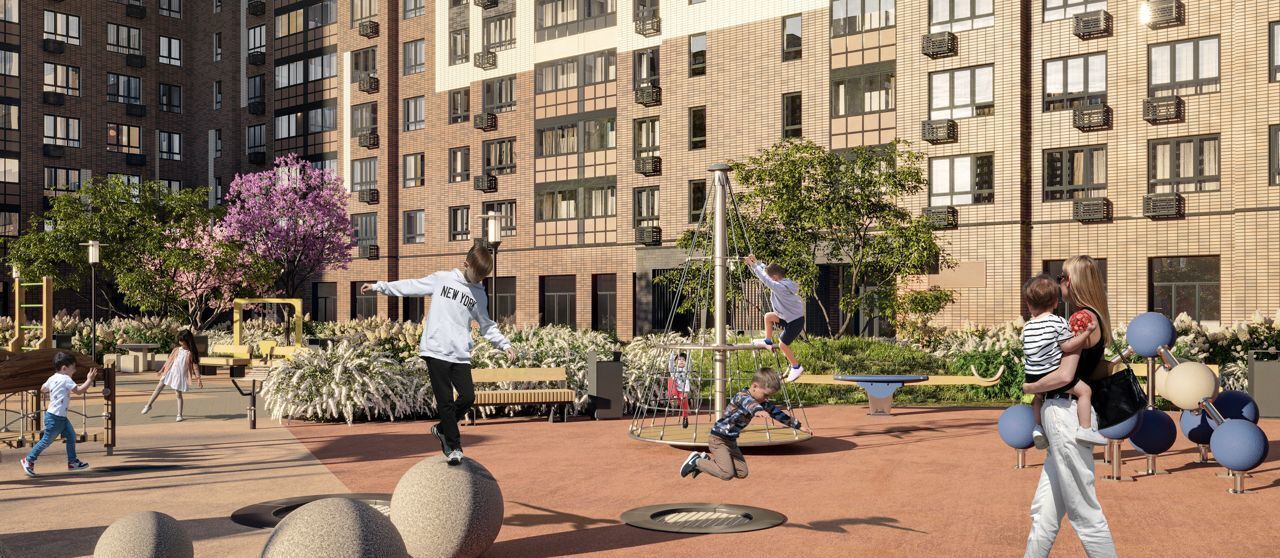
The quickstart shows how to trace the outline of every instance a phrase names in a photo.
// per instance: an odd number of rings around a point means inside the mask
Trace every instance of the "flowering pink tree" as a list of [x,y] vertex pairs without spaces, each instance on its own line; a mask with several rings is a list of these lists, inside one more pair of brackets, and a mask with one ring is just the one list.
[[143,265],[156,280],[149,291],[152,298],[173,303],[171,314],[184,314],[192,330],[202,330],[232,308],[233,300],[240,294],[265,294],[264,289],[269,289],[275,277],[273,269],[250,253],[220,238],[217,232],[199,230],[194,233],[171,229],[166,234],[168,240],[160,256],[149,256],[142,259]]
[[346,209],[347,195],[338,176],[333,171],[316,169],[293,153],[276,159],[274,169],[245,175],[237,175],[230,185],[226,200],[227,212],[215,230],[217,235],[240,246],[249,253],[276,266],[279,272],[275,285],[280,293],[295,297],[311,277],[327,269],[345,269],[351,258],[351,250],[355,245],[353,225]]

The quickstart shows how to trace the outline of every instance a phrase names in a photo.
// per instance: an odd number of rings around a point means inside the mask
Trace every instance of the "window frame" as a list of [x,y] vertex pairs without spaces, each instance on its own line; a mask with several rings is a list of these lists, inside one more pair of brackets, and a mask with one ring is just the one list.
[[182,112],[182,90],[181,86],[175,84],[159,83],[157,103],[160,111],[181,114]]
[[411,188],[420,187],[425,185],[425,155],[422,151],[417,153],[402,154],[402,188]]
[[[80,118],[53,114],[45,114],[43,121],[43,145],[56,145],[77,148],[81,147],[81,125]],[[51,127],[53,135],[50,135]]]
[[[896,62],[886,61],[859,66],[849,70],[832,72],[831,89],[831,118],[841,118],[884,113],[896,111]],[[885,108],[875,110],[866,110],[866,101],[869,96],[875,96]],[[872,88],[867,85],[877,83],[878,87]],[[845,110],[840,111],[842,104]]]
[[[141,104],[142,86],[142,82],[141,77],[124,74],[119,74],[112,72],[107,72],[107,100],[111,102],[125,104]],[[132,97],[130,93],[136,93]]]
[[[931,0],[928,4],[928,15],[929,33],[935,33],[947,31],[955,33],[986,28],[994,26],[994,0]],[[952,17],[944,20],[935,20],[935,4],[939,1],[947,2],[948,10]],[[954,17],[956,4],[963,2],[969,4],[969,16],[962,18]],[[991,13],[977,14],[977,6],[978,2],[987,2],[991,9]]]
[[[64,13],[53,10],[45,9],[43,13],[43,38],[59,40],[71,45],[80,45],[82,36],[81,18],[77,15]],[[49,30],[52,22],[53,29]]]
[[[708,195],[707,184],[707,180],[703,179],[688,180],[689,224],[696,224],[701,222],[703,213],[705,209]],[[695,203],[695,198],[700,195],[702,198],[702,204]]]
[[158,131],[157,140],[157,150],[159,159],[165,160],[182,161],[181,134],[177,132]]
[[180,38],[172,37],[161,35],[159,38],[159,52],[158,63],[182,67],[182,42]]
[[43,188],[44,196],[58,195],[77,192],[83,185],[83,169],[61,167],[43,166],[45,178]]
[[[107,26],[106,50],[112,52],[127,54],[142,54],[141,39],[141,30],[137,28],[109,22]],[[125,39],[123,43],[118,42],[121,38]]]
[[406,20],[421,16],[425,14],[425,0],[403,0],[402,7],[403,11],[402,19]]
[[350,7],[350,18],[351,22],[350,27],[353,29],[358,27],[361,22],[375,20],[379,16],[380,8],[380,2],[377,0],[351,0]]
[[[707,33],[699,33],[688,36],[688,44],[689,78],[705,76],[707,72],[707,54],[709,49]],[[695,39],[700,39],[702,44],[700,49],[695,49]]]
[[[1046,149],[1042,151],[1042,201],[1049,202],[1105,197],[1107,188],[1108,144],[1095,144],[1091,145]],[[1088,181],[1079,185],[1069,185],[1072,174],[1067,170],[1072,167],[1070,159],[1076,153],[1080,153],[1083,161],[1081,173],[1086,177],[1090,177]],[[1055,155],[1061,157],[1060,163],[1062,167],[1061,184],[1051,184],[1050,158]],[[1103,182],[1095,182],[1097,161],[1095,157],[1097,153],[1102,153],[1103,165]]]
[[[633,158],[638,159],[645,157],[661,157],[661,130],[660,117],[655,116],[633,119]],[[642,138],[646,141],[641,142]]]
[[[481,216],[486,215],[492,211],[496,212],[501,214],[499,227],[501,237],[511,237],[516,236],[517,229],[516,200],[510,199],[508,200],[486,201],[482,203],[482,207]],[[482,219],[482,236],[487,239],[487,230],[489,219]]]
[[[1103,106],[1107,104],[1107,92],[1109,77],[1107,73],[1107,52],[1103,51],[1042,60],[1042,112],[1052,112],[1090,106]],[[1076,93],[1068,92],[1071,81],[1071,64],[1072,60],[1082,60],[1083,83],[1084,91]],[[1053,94],[1049,92],[1049,81],[1050,67],[1053,63],[1061,66],[1060,83],[1063,93]],[[1094,73],[1090,69],[1100,56],[1103,67],[1101,75],[1103,81],[1101,93],[1092,90]]]
[[[1194,287],[1194,311],[1187,314],[1195,321],[1220,321],[1222,312],[1222,259],[1220,255],[1191,255],[1189,256],[1169,256],[1149,257],[1147,269],[1148,307],[1149,311],[1161,313],[1174,319],[1181,313],[1176,305],[1178,299],[1177,288]],[[1157,281],[1157,261],[1172,260],[1216,260],[1217,281]],[[1217,316],[1210,318],[1203,315],[1202,305],[1206,296],[1201,293],[1202,289],[1208,286],[1216,286],[1217,294]],[[1161,310],[1157,301],[1157,287],[1170,287],[1168,313]],[[1184,262],[1182,273],[1189,273]],[[1196,277],[1205,277],[1208,273],[1198,273]],[[1167,270],[1176,274],[1178,270]]]
[[[266,153],[267,132],[265,123],[259,123],[250,125],[246,127],[246,136],[245,134],[246,153],[262,152]],[[260,143],[255,143],[255,139],[260,140]]]
[[515,11],[503,14],[483,17],[481,22],[482,34],[482,46],[484,51],[491,52],[496,52],[516,47]]
[[[804,122],[803,101],[802,92],[790,92],[782,94],[781,105],[781,136],[783,139],[790,138],[803,138],[803,126]],[[799,103],[799,110],[792,115],[788,103],[792,100],[797,100]],[[790,116],[799,115],[799,121],[789,123]]]
[[[44,79],[42,87],[43,91],[56,92],[69,96],[79,97],[81,90],[81,72],[80,67],[45,61],[43,65],[43,71]],[[47,81],[51,74],[52,69],[53,82]],[[66,84],[59,84],[60,80]],[[74,87],[71,85],[74,80]]]
[[[1162,138],[1149,140],[1147,153],[1148,161],[1148,193],[1161,193],[1176,192],[1180,194],[1221,191],[1222,175],[1221,161],[1222,143],[1220,134],[1202,134],[1196,135]],[[1193,141],[1193,163],[1196,174],[1188,177],[1174,176],[1181,165],[1181,152],[1179,145]],[[1169,178],[1157,179],[1157,148],[1164,145],[1169,145]],[[1214,165],[1218,171],[1216,175],[1203,174],[1206,166],[1204,147],[1206,141],[1215,141],[1217,145],[1216,153],[1217,159]],[[1184,189],[1185,185],[1191,188]]]
[[516,174],[516,163],[515,136],[484,141],[482,145],[482,167],[484,176],[493,176]]
[[371,157],[364,157],[351,160],[350,188],[350,192],[354,193],[366,190],[374,190],[378,189],[378,158],[375,156]]
[[[829,5],[829,21],[831,38],[838,38],[866,32],[892,28],[896,26],[896,2],[892,0],[882,0],[877,11],[867,12],[867,2],[863,0],[832,0]],[[858,15],[849,15],[848,10],[856,2],[858,10]],[[886,4],[890,5],[890,10],[883,10]],[[844,13],[838,19],[836,13]],[[877,21],[873,24],[868,22],[873,19]],[[875,18],[869,17],[875,14]]]
[[[539,277],[539,312],[541,326],[562,325],[577,330],[576,295],[576,275],[549,275]],[[566,281],[564,285],[555,284],[556,290],[548,290],[553,281]],[[566,305],[567,309],[560,306]]]
[[1270,125],[1268,129],[1269,141],[1269,184],[1275,186],[1280,186],[1280,124]]
[[[1058,21],[1066,19],[1070,19],[1077,14],[1107,9],[1107,0],[1044,0],[1042,4],[1042,21],[1046,23],[1053,21]],[[1056,6],[1049,6],[1052,1],[1059,2]],[[1054,14],[1050,13],[1055,11],[1060,13]]]
[[[1222,62],[1221,55],[1221,35],[1207,35],[1196,37],[1147,45],[1147,97],[1180,96],[1190,96],[1220,92],[1221,87]],[[1193,45],[1191,68],[1194,75],[1193,79],[1178,81],[1177,76],[1178,59],[1177,46],[1188,43]],[[1211,78],[1200,77],[1202,55],[1201,43],[1213,40],[1216,49],[1215,56],[1215,75]],[[1161,48],[1168,48],[1168,72],[1169,82],[1158,85],[1154,83],[1156,67],[1153,62],[1153,57],[1156,50]]]
[[[462,183],[470,180],[470,146],[451,147],[448,152],[449,156],[448,166],[449,172],[449,183]],[[462,168],[455,168],[455,163],[461,163]]]
[[[136,126],[111,122],[107,122],[108,131],[106,144],[106,150],[110,152],[117,152],[131,154],[142,154],[141,137],[141,128]],[[114,132],[115,142],[112,141],[112,132]],[[131,139],[136,140],[136,142],[130,142]]]
[[452,66],[468,63],[470,59],[469,42],[469,29],[461,29],[449,31],[449,65]]
[[449,113],[448,124],[462,123],[470,120],[470,86],[449,91]]
[[[784,62],[802,59],[803,55],[803,13],[792,14],[781,18],[781,60]],[[788,46],[788,41],[790,36],[787,32],[787,26],[789,21],[794,19],[798,20],[800,29],[795,46]]]
[[[995,97],[994,93],[995,87],[994,64],[987,64],[932,72],[928,73],[928,108],[929,120],[956,120],[981,117],[994,115]],[[934,107],[934,76],[949,75],[948,82],[948,94],[949,104],[944,107]],[[956,74],[969,73],[969,99],[967,104],[956,104]],[[991,88],[989,102],[980,102],[978,98],[979,90],[979,70],[989,70],[991,76],[990,80]],[[971,114],[960,116],[956,115],[956,110],[970,110]],[[935,116],[935,112],[947,111],[949,116]]]
[[[994,157],[994,152],[985,152],[950,156],[932,157],[928,159],[928,207],[939,207],[973,205],[987,205],[994,204],[994,184],[995,180]],[[973,159],[969,165],[970,173],[969,180],[970,188],[967,192],[956,190],[955,174],[955,161],[964,158]],[[950,181],[946,193],[938,192],[934,186],[934,167],[933,162],[937,160],[945,160],[950,162],[948,177]],[[980,162],[982,158],[988,158],[991,170],[988,188],[979,188],[980,170]],[[971,199],[969,203],[956,203],[955,197],[969,195]],[[945,196],[949,199],[948,203],[942,204],[935,204],[935,197],[940,198]]]
[[[661,59],[660,50],[658,46],[648,48],[634,50],[633,55],[633,88],[638,89],[642,87],[661,87]],[[647,74],[647,77],[642,77],[642,73]]]
[[447,241],[452,242],[467,241],[471,240],[471,232],[469,227],[470,217],[470,205],[448,206],[448,232]]
[[[660,226],[661,213],[660,202],[660,186],[650,186],[636,187],[633,191],[633,228]],[[651,209],[652,213],[641,214],[642,210],[647,211]],[[648,197],[652,197],[652,200],[644,200]]]
[[402,221],[402,244],[408,245],[413,244],[421,244],[425,243],[425,211],[421,209],[404,211]]
[[1280,21],[1269,22],[1268,44],[1269,60],[1269,65],[1268,78],[1269,82],[1280,82]]
[[[707,126],[706,105],[701,106],[691,107],[687,111],[689,137],[688,149],[693,151],[707,148]],[[696,135],[697,128],[695,115],[699,113],[701,116],[701,135]]]
[[[592,274],[592,330],[616,334],[618,322],[617,293],[617,273],[612,273]],[[609,289],[604,287],[611,283]]]
[[517,104],[516,75],[510,75],[484,80],[482,84],[482,106],[484,112],[496,114],[515,110]]
[[425,71],[425,39],[419,39],[403,43],[403,75],[414,75]]
[[425,97],[423,96],[404,98],[404,132],[420,130],[425,129]]

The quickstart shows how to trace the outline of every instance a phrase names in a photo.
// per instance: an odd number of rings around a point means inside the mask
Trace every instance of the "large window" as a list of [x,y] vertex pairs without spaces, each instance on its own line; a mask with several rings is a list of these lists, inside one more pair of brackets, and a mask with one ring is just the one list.
[[839,37],[856,33],[888,27],[895,26],[895,6],[896,0],[831,0],[831,37]]
[[580,188],[575,187],[571,188],[539,192],[536,197],[535,218],[537,222],[545,222],[577,219],[579,215],[578,208],[578,203]]
[[159,5],[159,11],[161,15],[172,17],[181,17],[181,0],[160,0]]
[[791,16],[784,17],[782,27],[782,60],[786,61],[800,59],[802,56],[802,16],[799,14]]
[[107,93],[108,101],[120,103],[133,104],[141,104],[141,80],[139,77],[108,73],[108,86]]
[[484,18],[482,23],[483,27],[484,51],[497,51],[509,49],[515,46],[516,41],[514,27],[515,14],[513,13]]
[[993,9],[993,0],[930,0],[930,33],[934,33],[946,31],[957,32],[992,26],[994,22]]
[[546,276],[540,277],[540,310],[542,326],[561,325],[576,329],[576,277],[572,275],[560,275],[558,276]]
[[515,88],[515,76],[508,76],[483,81],[483,104],[485,112],[497,113],[510,111],[514,110],[516,105]]
[[1269,129],[1269,147],[1270,151],[1269,164],[1269,181],[1271,185],[1280,185],[1280,125],[1272,125]]
[[454,183],[464,182],[470,180],[469,165],[470,161],[469,146],[451,148],[449,151],[449,182]]
[[943,206],[994,203],[993,155],[989,154],[931,158],[929,171],[930,191],[930,206]]
[[74,45],[80,45],[80,20],[78,16],[45,10],[44,15],[44,33],[43,38],[59,40]]
[[44,76],[43,91],[56,92],[71,96],[80,96],[80,67],[44,62]]
[[328,283],[313,283],[312,303],[311,312],[311,319],[320,322],[328,322],[337,320],[337,284],[330,282]]
[[404,44],[404,60],[403,64],[404,68],[404,74],[409,75],[423,72],[425,68],[425,40],[419,40],[411,41]]
[[658,187],[645,187],[635,189],[634,194],[634,227],[654,227],[659,225],[659,197],[660,193]]
[[403,244],[420,244],[425,241],[424,224],[424,210],[413,210],[411,211],[405,211],[403,215]]
[[859,66],[846,70],[833,71],[832,94],[832,117],[854,116],[896,110],[895,63],[893,61]]
[[[513,199],[505,201],[485,202],[482,207],[482,212],[485,216],[491,213],[497,213],[502,216],[499,219],[500,234],[504,237],[516,235],[516,217],[515,213],[516,203]],[[482,220],[482,233],[485,238],[488,238],[487,232],[490,220],[486,218]]]
[[20,53],[12,51],[0,51],[0,75],[16,77],[20,77]]
[[707,198],[707,185],[706,180],[701,179],[689,181],[688,185],[689,215],[689,223],[698,223],[701,221],[706,204]]
[[372,213],[353,214],[351,217],[357,245],[361,247],[375,245],[377,244],[377,213]]
[[449,92],[449,124],[465,122],[469,120],[470,101],[469,96],[470,88],[461,88]]
[[158,134],[159,152],[159,158],[165,160],[181,160],[181,137],[180,133],[160,131]]
[[282,14],[276,15],[276,37],[280,38],[305,31],[336,23],[337,19],[337,0],[321,0],[320,2]]
[[246,132],[246,153],[266,152],[266,124],[257,124],[247,127]]
[[689,73],[690,77],[702,76],[706,74],[707,56],[707,35],[704,33],[689,36]]
[[782,138],[799,138],[803,136],[803,115],[802,96],[800,92],[784,94],[782,98]]
[[403,188],[421,187],[424,183],[423,167],[424,157],[423,153],[404,154],[402,166]]
[[469,227],[470,221],[470,206],[457,206],[448,208],[449,241],[461,241],[470,240],[471,236]]
[[135,154],[142,154],[140,128],[136,126],[108,123],[107,126],[107,136],[106,147],[108,151]]
[[583,55],[583,71],[582,80],[585,85],[616,81],[616,50],[609,50]]
[[707,145],[706,135],[707,137],[706,106],[690,107],[688,124],[689,132],[689,150],[705,149]]
[[1043,0],[1044,4],[1044,22],[1052,21],[1070,18],[1079,13],[1103,10],[1107,8],[1107,0]]
[[15,23],[19,23],[20,17],[19,0],[3,0],[0,4],[0,21]]
[[585,218],[612,217],[617,215],[616,199],[617,189],[615,184],[610,183],[606,184],[584,187],[583,198],[585,207],[583,213]]
[[160,110],[165,112],[182,113],[182,91],[180,86],[161,83],[159,86],[159,100]]
[[569,89],[579,85],[578,69],[579,65],[579,58],[575,57],[541,64],[535,70],[535,92],[540,93]]
[[356,137],[362,133],[376,131],[377,121],[377,104],[373,102],[357,105],[352,107],[351,112],[351,136]]
[[660,86],[659,61],[659,50],[656,46],[648,49],[639,50],[634,53],[633,74],[635,88],[647,86],[656,87]]
[[1043,111],[1051,111],[1069,109],[1090,105],[1105,105],[1107,86],[1106,63],[1106,53],[1093,54],[1048,60],[1044,61],[1044,88]]
[[107,23],[107,50],[113,52],[128,54],[141,54],[141,40],[140,29],[111,23]]
[[469,59],[469,33],[467,29],[455,30],[449,33],[449,61],[450,65],[465,64]]
[[1220,319],[1221,298],[1220,285],[1220,258],[1216,255],[1195,257],[1159,257],[1149,259],[1149,282],[1150,310],[1163,314],[1172,319],[1185,312],[1194,321],[1216,321]]
[[63,168],[55,167],[45,167],[45,183],[44,190],[45,195],[58,195],[66,193],[78,191],[81,185],[82,173],[80,169]]
[[45,114],[44,119],[44,131],[43,144],[58,145],[70,147],[80,147],[80,118],[75,118]]
[[1209,37],[1154,45],[1149,46],[1149,96],[1185,96],[1219,91],[1219,37]]
[[247,38],[248,53],[262,52],[266,52],[266,25],[259,25],[248,29]]
[[582,123],[583,129],[582,135],[584,140],[584,151],[591,152],[612,149],[616,148],[616,122],[614,116],[600,119],[586,121]]
[[377,51],[376,47],[371,47],[351,52],[351,79],[352,83],[358,82],[364,78],[377,75]]
[[19,130],[20,114],[20,108],[18,105],[0,104],[0,129]]
[[181,65],[181,40],[176,38],[161,36],[159,40],[160,53],[159,58],[159,63],[179,66]]
[[1091,197],[1094,191],[1105,191],[1107,172],[1107,150],[1105,145],[1048,150],[1044,151],[1044,192],[1043,197],[1044,201],[1060,200]]
[[275,89],[280,89],[308,82],[336,76],[336,54],[331,53],[317,56],[304,60],[298,60],[275,67]]
[[1275,82],[1280,80],[1280,22],[1274,22],[1270,24],[1270,40],[1269,69],[1268,73],[1270,81]]
[[425,128],[425,98],[420,96],[409,98],[404,100],[404,127],[405,131],[419,130]]
[[351,191],[355,192],[373,189],[377,189],[377,157],[356,159],[351,162]]
[[516,172],[516,165],[514,148],[515,142],[514,137],[495,140],[485,141],[483,145],[483,166],[485,175],[499,175],[512,174]]
[[635,158],[660,156],[660,122],[658,117],[648,117],[634,120],[634,140],[633,145]]
[[404,0],[403,5],[403,19],[408,19],[424,15],[425,11],[425,0]]
[[351,282],[351,300],[352,298],[350,319],[372,318],[377,316],[378,294],[374,292],[370,291],[366,293],[361,292],[361,287],[372,282],[366,281]]
[[537,134],[536,156],[543,157],[565,155],[577,153],[579,148],[578,139],[578,123],[569,123],[550,127],[538,129]]
[[966,118],[976,116],[986,116],[994,113],[993,89],[993,65],[948,71],[930,73],[930,119],[934,120]]
[[1216,191],[1220,189],[1220,138],[1216,135],[1173,138],[1149,141],[1149,193]]
[[592,330],[610,333],[616,333],[617,323],[617,274],[594,274],[592,278]]
[[364,21],[373,20],[378,16],[379,2],[376,0],[351,0],[351,27],[354,28]]

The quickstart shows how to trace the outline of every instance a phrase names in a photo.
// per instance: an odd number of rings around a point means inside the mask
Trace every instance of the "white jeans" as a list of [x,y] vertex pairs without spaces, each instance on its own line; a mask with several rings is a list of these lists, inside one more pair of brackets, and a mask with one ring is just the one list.
[[1078,423],[1075,401],[1066,399],[1051,399],[1045,401],[1042,408],[1042,423],[1050,445],[1031,507],[1032,524],[1025,551],[1024,558],[1047,558],[1060,528],[1062,518],[1065,513],[1080,539],[1087,555],[1091,558],[1104,558],[1117,556],[1108,524],[1096,496],[1092,447],[1076,442],[1075,434]]

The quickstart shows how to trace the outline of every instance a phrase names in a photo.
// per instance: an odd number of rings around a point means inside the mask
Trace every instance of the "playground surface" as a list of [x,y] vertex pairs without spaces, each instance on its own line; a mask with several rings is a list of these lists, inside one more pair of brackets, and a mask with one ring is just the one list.
[[[817,437],[799,445],[746,451],[750,474],[746,480],[681,479],[676,472],[686,452],[628,438],[628,420],[597,421],[581,418],[554,424],[535,418],[495,418],[462,428],[467,456],[485,465],[499,481],[505,502],[505,524],[488,557],[707,555],[745,548],[803,556],[1020,556],[1029,525],[1028,510],[1044,453],[1030,450],[1027,469],[1014,471],[1015,453],[999,440],[995,426],[1001,409],[898,407],[891,417],[869,417],[864,406],[826,406],[807,410]],[[62,471],[63,447],[53,445],[40,460],[40,479],[25,478],[17,465],[23,451],[0,447],[0,542],[23,557],[88,556],[106,525],[131,511],[156,510],[177,517],[195,541],[196,556],[256,556],[270,532],[239,526],[228,519],[233,510],[267,500],[313,494],[391,492],[402,473],[419,460],[439,451],[426,422],[282,425],[261,416],[258,430],[249,430],[243,415],[244,401],[225,378],[209,380],[187,400],[185,423],[173,423],[173,395],[165,393],[149,416],[138,415],[155,375],[121,377],[119,447],[108,457],[99,442],[79,445],[80,455],[94,467],[74,474]],[[1280,506],[1280,462],[1264,462],[1245,483],[1256,494],[1227,495],[1230,480],[1216,477],[1219,467],[1194,465],[1195,448],[1181,436],[1172,450],[1159,458],[1159,466],[1173,473],[1126,483],[1099,482],[1098,492],[1121,556],[1264,556],[1274,552],[1273,515]],[[718,501],[768,508],[788,516],[787,524],[765,531],[728,535],[674,535],[641,530],[619,523],[620,513],[647,504]],[[1066,522],[1053,556],[1083,556],[1080,545]],[[1131,472],[1144,464],[1126,445],[1124,471]],[[1263,420],[1264,431],[1280,433],[1280,420]],[[1271,456],[1280,455],[1280,441],[1272,435]]]

